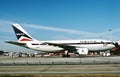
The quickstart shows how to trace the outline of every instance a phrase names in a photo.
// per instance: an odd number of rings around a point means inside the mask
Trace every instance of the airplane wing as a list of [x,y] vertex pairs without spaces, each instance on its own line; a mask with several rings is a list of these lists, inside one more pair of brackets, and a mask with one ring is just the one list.
[[25,45],[27,44],[23,43],[22,43],[10,41],[5,41],[5,43],[7,43],[16,45],[24,47],[27,47]]
[[66,44],[59,44],[46,42],[41,44],[46,44],[56,46],[63,48],[64,50],[68,50],[70,52],[77,51],[75,46],[70,46]]

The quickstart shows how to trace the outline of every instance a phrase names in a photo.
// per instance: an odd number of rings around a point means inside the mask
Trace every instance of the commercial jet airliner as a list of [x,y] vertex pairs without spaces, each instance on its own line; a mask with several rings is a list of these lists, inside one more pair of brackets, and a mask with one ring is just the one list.
[[57,53],[64,52],[66,53],[62,55],[64,56],[62,57],[71,56],[67,53],[71,52],[76,53],[80,55],[87,55],[89,51],[104,51],[109,50],[118,46],[119,45],[115,42],[110,41],[106,40],[99,39],[95,39],[79,40],[61,40],[45,41],[39,41],[30,36],[19,24],[12,24],[13,29],[18,40],[17,42],[11,41],[6,41],[6,43],[8,43],[24,47],[35,50],[40,51],[42,51],[50,53]]

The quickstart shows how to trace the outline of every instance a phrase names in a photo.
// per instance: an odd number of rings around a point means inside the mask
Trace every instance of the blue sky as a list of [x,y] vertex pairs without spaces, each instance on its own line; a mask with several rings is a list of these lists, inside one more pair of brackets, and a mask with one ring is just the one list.
[[10,24],[14,23],[18,23],[22,25],[29,34],[35,38],[41,40],[52,40],[57,39],[55,40],[62,39],[105,39],[109,40],[109,29],[111,29],[112,40],[120,40],[120,0],[0,0],[0,27],[1,25],[0,32],[0,50],[5,50],[14,51],[14,50],[18,51],[22,51],[26,50],[20,47],[8,44],[5,44],[4,41],[8,40],[17,41],[17,40],[13,31],[10,25]]

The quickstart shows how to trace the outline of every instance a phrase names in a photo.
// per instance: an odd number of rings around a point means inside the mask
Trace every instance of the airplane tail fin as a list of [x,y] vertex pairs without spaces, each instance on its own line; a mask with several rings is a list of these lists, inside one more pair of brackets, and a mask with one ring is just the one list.
[[13,29],[18,40],[18,42],[24,42],[24,43],[28,41],[35,41],[35,39],[30,36],[19,24],[12,24]]

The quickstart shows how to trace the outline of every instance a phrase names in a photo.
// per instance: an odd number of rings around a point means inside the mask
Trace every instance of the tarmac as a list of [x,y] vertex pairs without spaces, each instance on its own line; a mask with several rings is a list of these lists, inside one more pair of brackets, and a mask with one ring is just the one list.
[[106,57],[89,57],[73,58],[43,58],[45,57],[35,58],[30,57],[28,58],[15,58],[0,56],[0,73],[1,75],[6,74],[120,74],[120,56]]
[[56,58],[52,57],[53,58],[49,57],[45,58],[47,57],[32,57],[18,58],[20,57],[14,58],[6,56],[0,56],[0,65],[25,65],[23,64],[27,65],[25,64],[32,65],[88,65],[92,64],[90,65],[103,64],[120,64],[120,56],[105,57],[99,57],[101,56],[97,57],[86,57],[72,58],[64,58],[54,57]]

